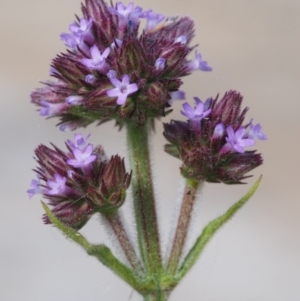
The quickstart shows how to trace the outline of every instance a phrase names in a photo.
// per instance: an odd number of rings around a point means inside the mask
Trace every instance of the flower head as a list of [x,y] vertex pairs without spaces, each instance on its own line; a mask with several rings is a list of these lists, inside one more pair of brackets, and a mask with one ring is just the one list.
[[[40,88],[33,92],[31,96],[33,103],[40,107],[40,114],[49,117],[56,116],[60,117],[60,130],[72,130],[80,126],[84,127],[94,121],[100,122],[112,119],[134,119],[140,124],[145,123],[148,118],[159,118],[171,111],[172,98],[176,99],[176,95],[182,83],[181,78],[196,70],[209,70],[210,68],[197,51],[195,59],[189,60],[189,56],[195,47],[190,43],[194,35],[194,21],[187,17],[166,17],[151,10],[145,10],[131,2],[127,6],[118,1],[115,5],[106,4],[103,0],[86,0],[82,8],[83,17],[78,17],[69,27],[69,33],[61,33],[61,38],[69,49],[63,53],[56,56],[51,65],[51,75],[54,80],[46,83],[44,88]],[[146,24],[144,30],[139,30],[141,19],[146,19]],[[129,96],[131,101],[127,101]]]
[[[86,138],[79,134],[75,134],[74,143],[69,140],[65,143],[69,152],[65,152],[53,145],[53,149],[41,145],[35,150],[38,166],[35,170],[38,176],[38,180],[32,180],[30,187],[27,191],[30,198],[36,194],[42,194],[44,198],[48,199],[53,213],[67,225],[76,229],[80,228],[88,221],[92,214],[98,211],[105,214],[112,213],[118,209],[124,202],[126,194],[126,190],[130,183],[131,175],[126,172],[125,167],[124,160],[117,156],[113,156],[108,160],[101,146],[94,147],[86,142],[89,136]],[[44,216],[44,223],[50,223],[48,218]]]
[[[189,178],[193,178],[199,181],[217,182],[221,182],[229,184],[242,183],[242,180],[249,177],[245,174],[254,168],[262,164],[262,157],[254,151],[245,150],[248,146],[253,146],[255,142],[250,133],[247,127],[242,125],[247,109],[241,110],[242,95],[234,91],[229,91],[218,102],[218,98],[212,99],[208,99],[204,104],[199,98],[195,98],[196,106],[194,109],[186,103],[183,105],[184,109],[181,113],[189,119],[187,122],[179,121],[173,121],[169,124],[164,125],[164,134],[169,143],[165,147],[166,152],[182,160],[181,172],[184,177]],[[195,127],[195,120],[199,123]]]

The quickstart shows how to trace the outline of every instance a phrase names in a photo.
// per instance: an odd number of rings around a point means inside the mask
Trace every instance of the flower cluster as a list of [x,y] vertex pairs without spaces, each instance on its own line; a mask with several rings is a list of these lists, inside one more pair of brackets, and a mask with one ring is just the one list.
[[[178,90],[182,82],[180,78],[189,74],[195,70],[211,71],[211,68],[196,50],[194,59],[188,60],[187,56],[193,51],[194,47],[188,46],[194,34],[194,23],[189,17],[177,18],[167,18],[150,10],[145,10],[131,3],[126,7],[120,1],[114,6],[109,6],[102,0],[86,0],[82,8],[83,16],[69,26],[70,33],[62,33],[61,37],[68,49],[66,53],[60,54],[53,60],[50,73],[57,80],[45,82],[45,86],[37,89],[31,94],[32,102],[39,106],[40,115],[50,117],[57,116],[61,118],[61,130],[74,129],[80,126],[85,126],[96,120],[101,122],[112,119],[134,118],[138,123],[144,123],[147,118],[153,118],[164,116],[169,110],[172,99],[183,99],[185,94]],[[141,18],[146,20],[146,26],[139,35],[139,26]]]
[[[101,146],[94,147],[85,140],[80,134],[75,134],[75,142],[69,140],[65,143],[69,151],[65,153],[54,145],[52,149],[44,145],[39,145],[35,151],[37,161],[39,165],[35,171],[37,174],[37,180],[32,180],[31,187],[27,192],[30,198],[37,193],[43,194],[44,198],[49,199],[49,204],[53,207],[52,212],[68,226],[78,229],[82,227],[89,219],[93,213],[98,212],[106,214],[113,214],[123,203],[125,199],[126,191],[130,183],[131,174],[126,173],[124,162],[118,155],[112,156],[109,161]],[[48,217],[44,215],[44,223],[50,223]]]
[[217,97],[214,99],[209,98],[203,103],[199,98],[195,97],[196,106],[193,109],[188,103],[184,103],[182,114],[188,118],[186,122],[173,120],[170,124],[164,124],[164,135],[170,144],[165,145],[165,151],[170,154],[182,160],[181,172],[184,177],[189,178],[193,178],[198,181],[219,182],[230,184],[241,183],[241,181],[249,176],[244,175],[254,168],[262,164],[262,156],[254,151],[245,151],[246,147],[254,145],[255,139],[266,140],[266,136],[262,133],[260,124],[253,125],[253,119],[247,124],[243,126],[242,124],[248,109],[241,110],[242,96],[238,93],[234,91],[229,91],[224,96],[219,102]]

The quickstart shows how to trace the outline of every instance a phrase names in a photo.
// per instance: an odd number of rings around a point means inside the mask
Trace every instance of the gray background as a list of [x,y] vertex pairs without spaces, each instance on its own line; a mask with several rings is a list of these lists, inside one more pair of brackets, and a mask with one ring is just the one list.
[[[214,69],[212,73],[197,72],[185,79],[184,88],[190,100],[196,95],[204,99],[230,89],[240,90],[244,96],[244,105],[250,107],[248,118],[253,117],[263,125],[263,129],[270,139],[266,142],[257,142],[257,148],[264,154],[265,164],[253,172],[254,176],[245,186],[206,185],[197,208],[198,214],[193,226],[192,242],[207,221],[220,214],[243,194],[260,174],[264,175],[262,185],[249,203],[216,236],[205,250],[198,263],[173,293],[171,300],[208,301],[266,301],[299,301],[300,250],[299,159],[300,103],[299,99],[300,57],[300,0],[260,0],[219,0],[151,1],[139,0],[136,4],[166,15],[189,15],[196,21],[197,33],[194,43],[200,43],[199,50]],[[42,210],[38,195],[29,201],[25,192],[34,174],[31,170],[35,165],[33,158],[33,149],[40,143],[54,142],[57,146],[63,146],[63,141],[72,137],[74,133],[62,133],[54,126],[57,120],[43,120],[29,100],[29,93],[39,85],[38,81],[47,79],[50,61],[58,52],[65,50],[58,34],[67,31],[68,26],[74,19],[74,14],[80,14],[79,0],[45,0],[1,1],[0,13],[0,35],[1,149],[1,154],[0,267],[0,299],[4,301],[30,300],[35,301],[52,301],[109,300],[136,301],[141,299],[137,293],[131,294],[132,290],[93,258],[89,258],[79,247],[65,239],[55,228],[42,225],[41,218]],[[163,152],[162,127],[158,124],[156,136],[152,139],[156,189],[164,245],[168,244],[168,235],[180,176],[178,172],[179,162]],[[109,155],[117,153],[125,155],[125,137],[111,123],[100,127],[91,126],[82,133],[92,132],[91,142],[103,144]],[[82,232],[93,242],[107,242],[108,236],[95,217]],[[181,118],[179,112],[181,104],[177,103],[172,118]],[[127,217],[127,223],[133,222],[132,217]]]

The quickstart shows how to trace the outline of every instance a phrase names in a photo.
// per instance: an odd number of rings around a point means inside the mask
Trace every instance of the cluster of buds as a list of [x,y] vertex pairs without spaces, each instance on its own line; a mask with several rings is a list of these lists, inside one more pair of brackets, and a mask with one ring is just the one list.
[[[131,174],[126,173],[124,162],[119,156],[112,156],[110,160],[106,156],[101,146],[94,147],[86,142],[87,138],[85,139],[79,134],[75,134],[75,142],[67,140],[66,144],[68,152],[64,152],[54,145],[52,149],[44,145],[39,145],[35,151],[37,163],[40,165],[34,170],[37,174],[37,180],[32,180],[31,187],[27,192],[30,198],[34,195],[38,193],[42,194],[44,198],[48,200],[54,214],[63,222],[72,228],[79,229],[84,226],[91,216],[96,212],[100,212],[107,215],[114,214],[119,207],[123,204],[126,194],[126,190],[130,184]],[[48,217],[44,216],[44,223],[50,223]]]
[[188,118],[188,121],[173,121],[169,124],[164,124],[164,135],[170,144],[165,145],[165,151],[170,154],[182,160],[181,172],[184,177],[188,178],[192,178],[198,181],[217,182],[222,182],[228,184],[233,184],[242,183],[241,181],[250,176],[244,176],[252,169],[262,164],[262,156],[254,151],[245,151],[245,147],[251,146],[255,144],[255,139],[266,140],[266,136],[262,133],[260,124],[254,125],[252,120],[246,125],[242,126],[248,107],[241,111],[242,97],[239,93],[229,90],[219,102],[217,96],[214,100],[210,98],[203,102],[195,96],[196,107],[192,108],[188,103],[184,103],[182,114]]
[[[189,17],[177,18],[167,18],[150,10],[145,11],[141,8],[130,3],[126,8],[120,1],[114,6],[109,6],[102,0],[86,0],[82,8],[83,16],[69,26],[70,33],[62,33],[61,37],[68,49],[66,53],[58,55],[52,62],[50,73],[57,80],[45,82],[44,87],[36,89],[31,95],[32,102],[39,106],[40,115],[50,117],[56,116],[60,117],[60,130],[73,130],[80,126],[85,126],[94,121],[103,122],[112,119],[122,122],[124,118],[133,118],[142,124],[148,118],[154,118],[163,116],[169,112],[172,101],[176,99],[184,99],[184,93],[178,89],[182,83],[180,78],[189,74],[195,70],[211,71],[211,68],[196,50],[194,59],[188,60],[187,56],[195,49],[188,45],[194,35],[194,23]],[[140,19],[146,19],[146,27],[139,33]]]

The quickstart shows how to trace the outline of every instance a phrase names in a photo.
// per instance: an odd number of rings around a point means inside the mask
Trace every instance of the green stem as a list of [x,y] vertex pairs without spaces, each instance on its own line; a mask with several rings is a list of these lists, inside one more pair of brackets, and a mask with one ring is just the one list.
[[179,216],[174,238],[172,247],[167,267],[167,273],[173,274],[177,271],[179,263],[186,240],[191,220],[193,210],[195,202],[196,196],[200,183],[192,179],[188,179],[186,182]]
[[84,236],[77,231],[65,225],[57,218],[55,216],[43,201],[42,204],[47,215],[52,224],[56,226],[60,230],[64,233],[67,237],[75,242],[85,249],[88,254],[97,257],[100,262],[109,268],[127,283],[137,291],[144,295],[148,291],[147,285],[143,282],[142,278],[140,282],[137,278],[135,273],[129,268],[121,262],[114,255],[108,247],[103,244],[99,245],[92,245],[86,240]]
[[139,125],[133,121],[127,121],[127,133],[129,156],[131,167],[133,171],[132,184],[134,205],[139,247],[141,254],[149,275],[159,275],[162,269],[162,265],[159,235],[153,187],[150,162],[148,144],[148,125]]
[[241,198],[238,202],[233,205],[221,216],[213,220],[205,227],[193,246],[190,251],[185,258],[179,270],[177,276],[176,274],[177,283],[182,279],[195,263],[199,257],[204,248],[208,242],[219,228],[223,225],[243,206],[251,197],[257,189],[261,181],[262,175],[255,183],[245,196]]
[[157,291],[155,292],[154,292],[145,296],[144,297],[144,301],[167,301],[168,299],[168,295],[170,295],[162,291]]
[[120,246],[124,253],[128,261],[132,267],[137,273],[142,274],[144,273],[143,267],[138,257],[137,256],[132,244],[124,227],[121,219],[118,213],[115,213],[117,214],[104,216],[108,222],[116,237],[118,241]]

